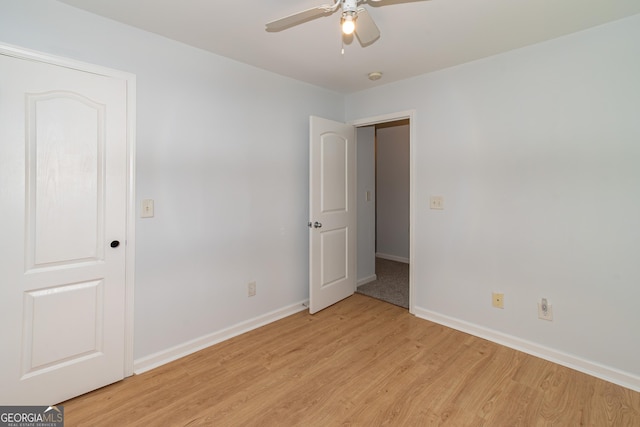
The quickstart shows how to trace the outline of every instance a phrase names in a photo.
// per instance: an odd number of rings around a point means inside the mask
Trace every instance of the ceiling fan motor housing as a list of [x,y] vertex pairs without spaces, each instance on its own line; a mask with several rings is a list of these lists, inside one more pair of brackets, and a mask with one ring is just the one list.
[[342,7],[343,15],[344,17],[347,13],[354,15],[357,11],[357,5],[358,1],[356,0],[342,0]]

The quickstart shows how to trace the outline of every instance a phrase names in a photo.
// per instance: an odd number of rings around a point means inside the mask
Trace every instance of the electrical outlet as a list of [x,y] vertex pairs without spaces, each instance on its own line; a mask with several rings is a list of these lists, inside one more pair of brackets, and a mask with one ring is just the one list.
[[538,316],[539,318],[544,320],[551,321],[553,320],[553,314],[552,307],[548,302],[546,298],[542,298],[541,302],[538,303]]
[[496,292],[492,293],[492,303],[493,307],[500,308],[504,308],[504,294],[502,293],[494,293]]
[[248,283],[248,297],[252,297],[256,295],[256,282],[254,281]]

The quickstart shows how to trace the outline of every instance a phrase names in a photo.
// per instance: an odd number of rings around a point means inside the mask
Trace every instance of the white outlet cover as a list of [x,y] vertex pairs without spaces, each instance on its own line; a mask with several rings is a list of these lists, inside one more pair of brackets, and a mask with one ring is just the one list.
[[549,321],[553,321],[553,314],[552,305],[548,304],[547,303],[547,308],[546,313],[543,308],[543,304],[542,303],[538,303],[538,317],[541,319]]
[[256,282],[254,281],[248,283],[248,296],[251,297],[256,295]]

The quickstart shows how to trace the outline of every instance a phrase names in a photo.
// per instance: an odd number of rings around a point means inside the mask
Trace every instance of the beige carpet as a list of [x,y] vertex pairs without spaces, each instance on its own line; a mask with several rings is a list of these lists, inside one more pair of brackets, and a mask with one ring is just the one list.
[[409,305],[409,264],[384,259],[380,258],[376,258],[376,280],[357,287],[357,293],[363,294],[408,309]]

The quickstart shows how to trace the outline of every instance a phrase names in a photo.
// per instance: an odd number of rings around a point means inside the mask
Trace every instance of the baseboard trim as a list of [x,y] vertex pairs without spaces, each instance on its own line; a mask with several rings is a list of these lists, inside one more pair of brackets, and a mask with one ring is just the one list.
[[380,258],[388,260],[400,262],[408,264],[410,263],[410,259],[409,258],[401,257],[393,255],[381,253],[377,253],[375,254],[376,258]]
[[420,318],[427,320],[491,341],[558,364],[633,390],[640,392],[640,376],[635,375],[596,363],[510,335],[451,317],[419,307],[415,307],[413,314]]
[[231,338],[304,310],[308,309],[308,301],[303,301],[265,314],[243,322],[228,328],[184,343],[148,356],[143,357],[134,361],[134,374],[140,374],[198,351]]
[[372,275],[361,279],[360,278],[357,282],[357,287],[371,282],[377,280],[377,275],[375,274]]

